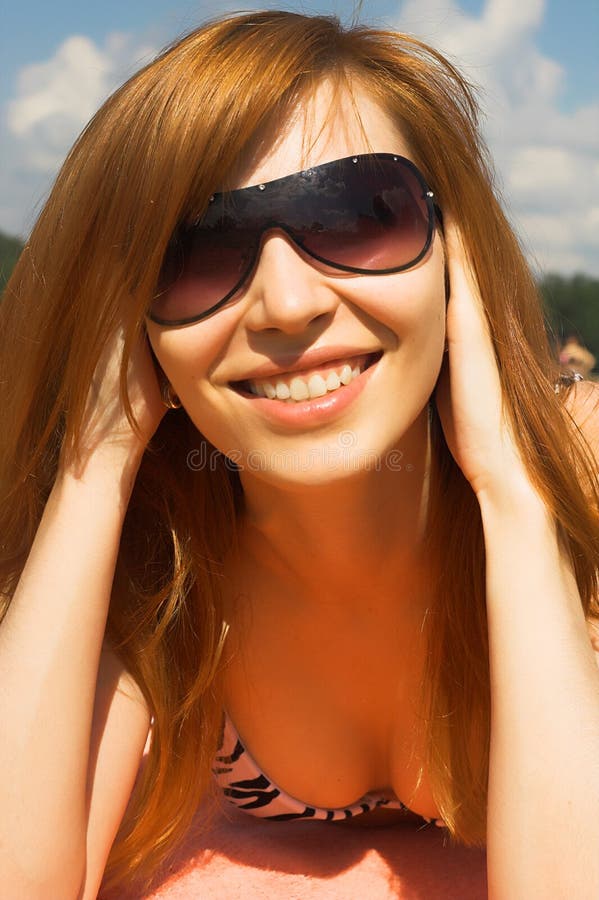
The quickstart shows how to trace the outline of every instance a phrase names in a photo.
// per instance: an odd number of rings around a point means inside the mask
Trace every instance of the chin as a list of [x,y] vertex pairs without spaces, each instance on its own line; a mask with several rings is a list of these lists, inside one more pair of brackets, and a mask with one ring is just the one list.
[[401,469],[401,453],[378,454],[372,451],[367,452],[351,446],[321,446],[303,450],[297,449],[276,450],[269,453],[256,452],[247,456],[243,463],[239,464],[242,483],[245,478],[255,478],[281,488],[291,488],[296,487],[307,488],[351,481],[380,472],[382,468],[392,468]]

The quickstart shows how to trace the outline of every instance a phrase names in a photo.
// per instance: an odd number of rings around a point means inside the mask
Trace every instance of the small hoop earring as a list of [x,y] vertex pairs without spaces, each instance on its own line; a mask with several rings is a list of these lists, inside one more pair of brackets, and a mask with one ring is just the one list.
[[172,390],[172,388],[169,382],[164,382],[161,389],[162,402],[167,409],[179,409],[182,405],[180,399]]

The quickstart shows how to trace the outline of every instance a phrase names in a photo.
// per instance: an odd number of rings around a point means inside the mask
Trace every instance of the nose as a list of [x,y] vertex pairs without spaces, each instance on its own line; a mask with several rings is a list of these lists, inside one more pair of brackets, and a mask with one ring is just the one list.
[[310,263],[285,232],[273,230],[267,233],[263,241],[257,264],[247,288],[248,303],[247,326],[254,331],[273,328],[289,333],[296,333],[305,330],[310,324],[331,314],[340,302],[333,285],[317,266]]

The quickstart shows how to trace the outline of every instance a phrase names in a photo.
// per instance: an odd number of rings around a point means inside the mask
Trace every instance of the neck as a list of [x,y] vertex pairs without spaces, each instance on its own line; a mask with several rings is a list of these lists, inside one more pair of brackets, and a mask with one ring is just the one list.
[[373,596],[395,602],[398,595],[407,596],[406,589],[422,572],[421,554],[427,521],[430,438],[426,409],[402,439],[402,447],[410,449],[401,456],[401,469],[384,465],[323,484],[285,487],[247,478],[243,480],[246,508],[239,535],[239,549],[246,582],[259,583],[259,575],[267,577],[267,584],[289,585],[284,595],[311,606],[334,609],[370,605]]

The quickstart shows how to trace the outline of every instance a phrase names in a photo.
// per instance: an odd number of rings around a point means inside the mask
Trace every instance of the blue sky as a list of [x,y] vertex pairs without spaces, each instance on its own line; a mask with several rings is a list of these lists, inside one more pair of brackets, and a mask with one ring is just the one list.
[[[18,70],[24,65],[47,58],[67,35],[79,33],[100,41],[113,30],[170,37],[198,21],[194,12],[199,8],[205,10],[207,5],[195,3],[165,3],[160,0],[104,0],[100,3],[82,4],[80,0],[36,0],[25,5],[11,4],[2,14],[0,97],[8,95]],[[537,42],[540,49],[562,64],[568,70],[563,101],[566,106],[591,100],[599,90],[599,0],[548,0],[544,17],[537,34]],[[363,18],[393,20],[402,4],[396,0],[366,0],[363,4]],[[278,4],[251,4],[248,9],[271,5],[345,15],[344,10],[351,9],[351,3],[330,1]],[[479,15],[484,6],[484,0],[462,0],[459,5],[467,13]],[[211,7],[216,13],[221,5],[214,3]]]
[[[599,19],[599,0],[364,0],[360,19],[416,33],[456,59],[468,76],[482,85],[487,122],[486,136],[497,164],[499,184],[514,223],[538,268],[570,272],[582,270],[599,276],[599,207]],[[300,11],[335,13],[347,20],[353,3],[331,0],[278,3],[212,2],[163,2],[159,0],[108,0],[86,5],[79,0],[40,1],[11,5],[3,11],[0,41],[0,151],[3,161],[0,177],[0,230],[26,235],[69,147],[89,117],[111,91],[165,44],[208,17],[232,9],[282,6]]]
[[[52,3],[42,0],[25,4],[12,4],[2,12],[2,37],[0,37],[1,69],[0,97],[7,95],[20,68],[24,65],[46,59],[68,34],[85,34],[100,43],[111,31],[127,31],[170,38],[210,13],[210,5],[194,3],[165,3],[160,0],[105,0],[101,3],[82,4],[80,0],[56,0]],[[549,0],[537,37],[538,48],[562,64],[568,71],[563,100],[567,106],[596,98],[599,86],[599,0]],[[393,0],[367,0],[363,4],[363,18],[393,21],[402,4]],[[278,4],[291,9],[303,9],[344,15],[343,10],[351,9],[351,3],[332,1]],[[479,15],[484,6],[484,0],[462,0],[460,5],[465,12]],[[269,4],[248,4],[248,8],[258,8]],[[216,13],[221,6],[213,2],[212,9]],[[242,9],[247,5],[240,1],[237,6]],[[202,9],[201,17],[197,16],[197,9]]]

